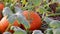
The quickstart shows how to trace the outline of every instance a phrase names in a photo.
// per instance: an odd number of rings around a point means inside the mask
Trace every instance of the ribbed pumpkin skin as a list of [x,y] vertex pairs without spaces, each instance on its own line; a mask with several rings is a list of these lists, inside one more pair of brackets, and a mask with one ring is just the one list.
[[5,31],[9,24],[8,20],[6,19],[7,17],[5,15],[5,18],[4,16],[0,22],[0,32],[4,32]]
[[[3,33],[9,25],[10,24],[9,21],[8,22],[6,15],[5,18],[4,16],[0,22],[0,32],[2,32]],[[16,26],[20,26],[20,23],[19,25],[17,20],[15,21],[14,21],[13,25]]]
[[41,20],[40,16],[35,12],[31,11],[32,12],[24,11],[23,14],[27,19],[29,21],[30,25],[30,29],[28,30],[34,30],[40,28],[42,23]]

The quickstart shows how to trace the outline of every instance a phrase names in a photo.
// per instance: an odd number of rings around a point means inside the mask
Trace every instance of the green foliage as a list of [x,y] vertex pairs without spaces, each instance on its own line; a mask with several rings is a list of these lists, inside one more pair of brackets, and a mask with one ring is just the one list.
[[9,32],[5,32],[2,34],[12,34]]
[[39,6],[42,1],[43,0],[30,0],[34,6]]
[[28,33],[24,30],[18,27],[14,26],[12,26],[11,29],[15,31],[13,34],[26,34]]
[[13,24],[15,20],[17,20],[19,24],[20,24],[20,23],[24,25],[26,29],[30,27],[29,23],[28,22],[19,9],[17,11],[16,9],[18,8],[14,9],[18,12],[17,13],[13,13],[10,9],[11,8],[7,7],[3,10],[3,15],[6,16],[8,16],[8,18],[7,18],[9,22],[9,23]]
[[27,3],[26,0],[21,0],[23,6],[24,5]]
[[55,28],[60,28],[60,21],[56,20],[52,20],[54,21],[50,22],[49,26],[50,24],[50,27]]
[[47,31],[46,29],[45,34],[60,34],[60,21],[56,20],[52,20],[52,19],[46,17],[44,20],[45,21],[48,23],[49,27],[48,29],[47,27]]
[[[52,29],[48,29],[46,30],[45,34],[60,34],[60,30],[59,29],[60,29],[60,21],[57,20],[54,20],[44,16],[45,14],[48,14],[47,11],[51,11],[51,8],[49,7],[49,5],[56,2],[56,0],[52,0],[51,2],[48,2],[48,0],[28,0],[26,1],[26,0],[20,0],[21,3],[21,6],[18,7],[15,7],[16,2],[17,3],[17,1],[14,0],[3,0],[5,6],[5,8],[4,8],[2,13],[3,13],[3,16],[8,16],[8,18],[7,18],[10,23],[13,24],[14,21],[17,20],[19,24],[21,23],[21,24],[23,24],[26,29],[30,28],[30,25],[24,16],[23,16],[22,11],[21,9],[23,9],[23,10],[30,10],[30,11],[32,10],[40,13],[39,14],[42,14],[43,17],[42,18],[44,17],[44,20]],[[15,31],[14,34],[27,34],[27,32],[25,30],[23,30],[21,28],[18,27],[13,27],[11,29],[13,29]],[[57,13],[59,13],[60,10],[60,7],[57,7],[57,10],[56,10]],[[56,15],[60,15],[60,14],[50,14],[48,16],[56,16]],[[15,13],[12,13],[15,12]],[[35,34],[36,34],[36,31]],[[7,7],[7,6],[9,6]],[[21,9],[20,8],[21,7]],[[13,10],[11,11],[11,10]],[[14,11],[12,12],[12,11]],[[19,3],[20,4],[20,3]],[[56,29],[55,29],[56,28]]]
[[52,0],[52,2],[56,2],[58,0]]
[[53,19],[46,17],[45,16],[44,21],[48,24],[50,24],[51,21],[53,21]]
[[8,19],[9,23],[13,24],[17,17],[17,16],[13,14],[14,15],[9,16]]
[[10,10],[10,8],[9,7],[5,7],[2,12],[3,14],[3,16],[9,16],[14,13]]
[[48,29],[43,33],[48,34],[53,34],[53,33],[52,29]]
[[20,31],[15,31],[15,33],[13,34],[26,34],[24,32]]
[[21,13],[17,13],[16,16],[17,14],[17,18],[18,22],[19,22],[24,25],[26,29],[31,27],[30,26],[30,25],[26,19]]
[[41,30],[34,30],[32,34],[43,34]]
[[17,7],[14,7],[15,9],[15,13],[19,12],[20,13],[24,12],[20,9],[22,8]]
[[40,12],[38,13],[43,14],[47,12],[45,8],[41,7],[38,9],[37,8],[37,12]]
[[58,29],[53,29],[53,34],[60,34],[60,28],[56,28]]
[[56,13],[60,13],[60,7],[57,7],[56,9]]

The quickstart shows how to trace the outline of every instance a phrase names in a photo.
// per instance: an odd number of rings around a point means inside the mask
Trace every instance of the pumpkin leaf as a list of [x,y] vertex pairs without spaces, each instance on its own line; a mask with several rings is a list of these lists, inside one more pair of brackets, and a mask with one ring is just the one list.
[[13,13],[10,9],[9,7],[5,7],[2,12],[3,14],[3,16],[9,16],[13,14]]
[[32,34],[44,34],[40,31],[42,30],[34,30]]
[[9,24],[10,22],[12,24],[16,19],[17,18],[15,14],[12,14],[12,15],[8,17]]
[[55,29],[56,28],[60,28],[60,21],[56,20],[52,20],[54,21],[50,22],[49,26],[50,24],[50,28],[51,27]]
[[24,25],[26,29],[30,27],[30,26],[28,22],[24,16],[23,17],[22,13],[17,13],[15,14],[14,14],[9,17],[8,16],[8,20],[11,24],[17,19],[19,23],[23,24]]
[[56,28],[58,29],[53,29],[53,34],[60,34],[60,28]]
[[44,21],[48,24],[50,24],[51,21],[53,21],[53,19],[46,17],[45,16]]
[[28,33],[24,30],[18,27],[14,26],[12,26],[12,29],[15,31],[14,34],[26,34]]
[[9,32],[5,32],[2,34],[12,34]]
[[48,29],[43,33],[48,34],[53,34],[53,33],[52,29]]
[[20,13],[19,15],[17,12],[16,16],[17,14],[17,18],[18,22],[19,22],[25,26],[23,27],[27,28],[25,29],[30,28],[30,26],[28,22],[24,16]]

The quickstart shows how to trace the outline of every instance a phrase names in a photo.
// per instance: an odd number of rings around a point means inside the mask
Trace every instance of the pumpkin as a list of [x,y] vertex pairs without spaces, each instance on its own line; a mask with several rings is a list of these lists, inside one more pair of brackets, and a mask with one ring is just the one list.
[[4,7],[4,4],[2,3],[0,3],[0,11],[2,11]]
[[2,3],[0,3],[0,21],[2,19],[3,15],[2,16],[2,11],[4,7],[4,4]]
[[33,30],[38,29],[41,27],[42,23],[41,18],[37,13],[32,11],[28,12],[29,11],[24,11],[23,14],[29,22],[30,23],[30,27],[29,30]]
[[[10,24],[8,20],[7,21],[7,16],[5,16],[5,18],[4,16],[0,22],[0,32],[2,32],[3,33],[9,25]],[[13,25],[15,26],[19,26],[17,19],[16,21],[14,21]]]
[[4,32],[7,27],[8,27],[9,23],[6,18],[7,18],[5,15],[5,18],[4,16],[0,22],[0,32]]

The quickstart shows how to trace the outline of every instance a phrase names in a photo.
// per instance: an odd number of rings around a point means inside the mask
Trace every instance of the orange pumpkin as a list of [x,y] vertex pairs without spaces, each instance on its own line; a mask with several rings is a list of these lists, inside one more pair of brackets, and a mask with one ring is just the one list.
[[4,7],[4,4],[2,3],[0,3],[0,10],[2,11]]
[[39,29],[40,28],[42,24],[41,18],[36,12],[30,11],[32,12],[24,11],[23,14],[29,22],[30,24],[30,29],[28,30],[32,30]]
[[7,27],[8,27],[9,23],[6,18],[7,18],[5,15],[5,18],[4,16],[0,22],[0,32],[4,32]]
[[[9,22],[7,19],[6,15],[5,18],[4,16],[0,22],[0,32],[2,32],[3,33],[6,29],[10,23]],[[17,19],[16,21],[14,21],[13,25],[15,26],[19,26]]]
[[0,20],[1,20],[3,16],[2,15],[2,11],[4,7],[4,4],[2,3],[0,3]]

